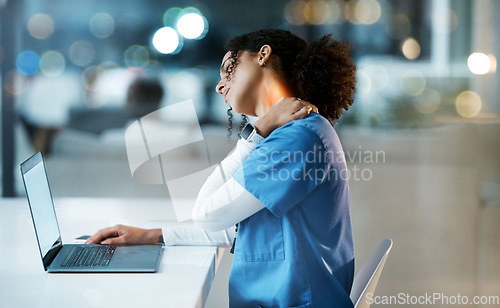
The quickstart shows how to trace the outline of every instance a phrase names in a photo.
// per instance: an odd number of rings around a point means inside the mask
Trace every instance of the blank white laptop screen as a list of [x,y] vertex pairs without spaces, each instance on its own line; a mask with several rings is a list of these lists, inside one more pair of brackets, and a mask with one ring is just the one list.
[[24,175],[25,185],[30,202],[37,203],[30,206],[34,223],[36,227],[37,236],[42,256],[45,256],[52,246],[60,237],[60,233],[53,205],[49,186],[44,167],[43,161],[42,160]]

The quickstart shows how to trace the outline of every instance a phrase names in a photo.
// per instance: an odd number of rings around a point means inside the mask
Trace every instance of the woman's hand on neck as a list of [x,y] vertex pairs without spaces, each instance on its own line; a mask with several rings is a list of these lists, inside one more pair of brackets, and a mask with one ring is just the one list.
[[315,107],[308,102],[294,97],[282,97],[261,117],[253,124],[258,134],[265,138],[276,129],[292,121],[307,117]]
[[288,88],[277,74],[271,69],[269,69],[262,81],[260,88],[261,89],[258,97],[258,101],[256,105],[255,115],[260,118],[267,113],[272,106],[278,102],[281,98],[286,97],[292,97],[293,94]]

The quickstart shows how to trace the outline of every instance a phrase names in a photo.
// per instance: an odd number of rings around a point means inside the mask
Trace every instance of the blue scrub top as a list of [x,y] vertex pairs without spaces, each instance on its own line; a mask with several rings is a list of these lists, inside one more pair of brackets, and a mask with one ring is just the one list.
[[235,180],[262,202],[265,208],[239,223],[229,287],[230,307],[354,307],[349,297],[354,273],[354,252],[350,217],[348,175],[342,147],[335,131],[328,120],[316,113],[312,113],[309,117],[291,122],[277,129],[256,147],[234,175]]

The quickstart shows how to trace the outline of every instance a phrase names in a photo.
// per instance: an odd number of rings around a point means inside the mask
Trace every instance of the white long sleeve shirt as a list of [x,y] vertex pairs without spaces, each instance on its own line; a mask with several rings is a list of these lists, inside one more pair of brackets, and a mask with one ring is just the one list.
[[234,174],[255,147],[255,144],[242,139],[237,142],[235,149],[221,162],[207,179],[199,193],[194,207],[192,213],[193,220],[197,226],[166,228],[162,228],[163,238],[166,245],[208,245],[227,246],[231,245],[234,237],[234,225],[264,208],[263,204],[243,187],[232,178]]

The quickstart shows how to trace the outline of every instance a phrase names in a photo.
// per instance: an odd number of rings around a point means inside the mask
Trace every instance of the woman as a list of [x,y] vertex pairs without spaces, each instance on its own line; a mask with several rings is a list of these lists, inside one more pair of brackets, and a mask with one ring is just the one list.
[[[310,45],[298,37],[285,30],[262,30],[243,35],[230,40],[221,67],[221,80],[215,89],[235,112],[258,117],[253,126],[247,124],[234,151],[222,162],[208,179],[199,193],[193,213],[193,220],[202,227],[212,231],[223,230],[238,223],[229,287],[230,305],[234,307],[352,307],[349,295],[354,273],[354,259],[346,166],[340,142],[331,124],[352,104],[355,87],[355,67],[350,59],[348,46],[327,36]],[[108,236],[128,237],[125,242],[143,243],[156,240],[161,233],[158,229],[146,231],[119,226],[101,231],[88,242],[97,242]],[[115,239],[108,239],[102,243],[110,243]]]

